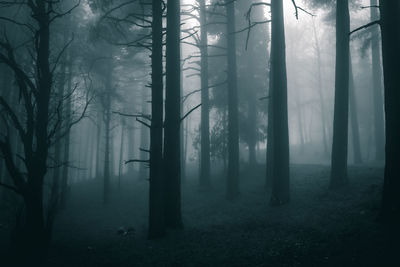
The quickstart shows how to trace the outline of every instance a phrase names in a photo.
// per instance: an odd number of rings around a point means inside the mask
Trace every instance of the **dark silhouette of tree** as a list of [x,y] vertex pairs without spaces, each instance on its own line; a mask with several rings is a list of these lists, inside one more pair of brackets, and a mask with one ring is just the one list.
[[163,236],[165,233],[165,185],[163,158],[163,64],[162,60],[163,56],[162,15],[162,0],[154,0],[152,3],[152,54],[151,58],[152,64],[152,84],[151,88],[152,92],[151,101],[152,101],[151,110],[150,151],[150,180],[149,203],[149,230],[148,234],[149,238],[155,238]]
[[181,176],[180,135],[181,113],[180,108],[181,104],[180,89],[180,4],[178,0],[167,1],[167,26],[166,49],[166,88],[165,111],[164,134],[164,158],[165,180],[165,216],[167,226],[173,228],[182,228],[181,207]]
[[[0,150],[4,158],[6,166],[14,185],[2,184],[2,186],[12,190],[21,196],[24,202],[24,213],[25,220],[18,223],[15,239],[16,253],[23,253],[24,257],[17,260],[29,262],[34,265],[44,256],[45,250],[49,243],[51,235],[52,217],[45,216],[44,195],[44,181],[49,165],[49,148],[69,131],[72,123],[68,125],[63,125],[60,110],[64,97],[54,99],[55,85],[55,73],[59,71],[58,64],[69,44],[65,44],[58,54],[54,55],[54,43],[50,40],[53,35],[52,26],[54,21],[69,14],[76,6],[74,6],[65,12],[60,12],[61,4],[45,1],[29,1],[22,6],[25,12],[32,15],[8,19],[9,22],[26,28],[28,42],[24,44],[32,57],[31,65],[23,61],[20,53],[15,49],[15,45],[9,41],[5,32],[0,39],[0,62],[12,70],[18,89],[23,109],[23,116],[1,96],[0,104],[4,118],[7,123],[6,131],[2,133],[0,140]],[[15,128],[18,133],[19,142],[23,148],[22,165],[16,162],[14,155],[17,151],[13,149],[10,140],[10,127]],[[19,3],[6,2],[8,3],[0,3],[1,7],[11,10],[20,7]],[[28,70],[35,65],[33,74]],[[55,61],[51,56],[55,56]]]
[[271,0],[271,54],[270,58],[271,62],[270,78],[271,82],[270,87],[272,91],[270,104],[272,102],[272,140],[273,158],[272,179],[271,183],[272,187],[271,205],[279,205],[287,203],[290,199],[289,184],[289,145],[288,122],[287,97],[286,57],[285,52],[284,20],[283,15],[283,0]]
[[400,188],[400,165],[398,161],[400,150],[400,104],[400,76],[398,72],[400,68],[400,18],[399,14],[400,8],[400,1],[381,0],[379,6],[381,18],[380,20],[382,39],[382,52],[383,60],[384,82],[385,115],[386,137],[386,150],[385,154],[386,158],[383,192],[382,211],[382,215],[383,219],[389,222],[398,222],[400,217],[400,196],[399,192]]
[[349,98],[349,43],[350,21],[348,4],[348,0],[336,1],[336,49],[335,84],[334,120],[333,125],[333,137],[332,150],[331,165],[330,184],[331,188],[337,188],[346,185],[348,181],[347,172],[348,131],[348,120]]

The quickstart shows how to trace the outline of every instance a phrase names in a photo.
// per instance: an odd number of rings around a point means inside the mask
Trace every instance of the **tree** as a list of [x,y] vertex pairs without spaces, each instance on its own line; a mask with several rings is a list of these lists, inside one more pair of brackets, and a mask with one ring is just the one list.
[[201,165],[200,170],[200,186],[207,189],[210,185],[210,139],[209,116],[210,109],[209,104],[209,94],[208,71],[208,35],[207,28],[206,9],[206,5],[205,0],[199,0],[199,11],[201,36],[200,37],[201,71],[201,101],[202,105],[201,110],[201,133],[200,137],[201,143],[201,157],[200,161]]
[[[374,108],[374,126],[375,148],[375,160],[383,160],[385,152],[384,151],[384,120],[383,107],[382,84],[382,69],[380,47],[379,29],[377,25],[372,27],[371,45],[372,67],[372,88],[373,92],[372,92]],[[375,21],[379,19],[378,8],[370,8],[370,17],[371,21]],[[377,6],[377,0],[371,0],[370,3],[371,7]]]
[[167,2],[167,26],[166,49],[166,88],[165,111],[164,134],[164,156],[165,182],[165,221],[167,226],[173,228],[182,228],[181,207],[181,178],[180,133],[181,115],[180,108],[181,104],[180,89],[180,4],[179,0],[173,0]]
[[[34,264],[43,257],[45,250],[49,243],[52,223],[49,217],[45,218],[44,195],[43,182],[48,169],[49,149],[56,141],[56,133],[61,130],[68,131],[71,125],[62,125],[59,111],[57,108],[64,99],[53,99],[54,87],[58,61],[51,60],[54,47],[51,41],[52,33],[52,23],[57,19],[69,14],[76,6],[72,7],[65,13],[59,13],[60,4],[46,1],[29,1],[23,8],[22,16],[11,18],[5,21],[28,28],[31,35],[27,36],[30,41],[24,44],[33,60],[32,65],[23,61],[21,54],[17,54],[15,47],[4,34],[0,41],[0,63],[4,64],[13,72],[23,104],[23,116],[2,97],[0,97],[0,105],[3,109],[2,113],[6,117],[7,125],[6,131],[2,133],[0,141],[0,150],[4,158],[8,172],[14,185],[1,184],[19,194],[23,199],[25,207],[25,220],[20,222],[15,239],[17,253],[22,253],[24,260]],[[16,163],[14,154],[18,152],[13,150],[10,142],[9,127],[14,127],[18,133],[19,141],[23,147],[22,166]],[[19,3],[15,4],[6,2],[0,4],[2,8],[12,9],[21,7]],[[34,79],[30,78],[32,74],[28,70],[35,65]],[[59,58],[68,46],[67,43],[58,55],[53,55]],[[18,21],[20,18],[23,22]]]
[[226,11],[227,15],[227,27],[226,31],[227,35],[227,54],[228,68],[227,72],[228,86],[228,165],[227,188],[227,199],[233,199],[237,197],[239,193],[239,138],[238,105],[237,75],[236,56],[235,23],[235,1],[225,0]]
[[349,98],[349,43],[350,21],[348,4],[348,0],[336,1],[336,49],[335,84],[334,120],[333,125],[333,137],[332,150],[331,165],[330,184],[331,188],[337,188],[346,185],[348,181],[347,174],[347,162],[348,140],[348,120]]
[[398,222],[400,215],[400,196],[399,192],[400,188],[400,166],[398,160],[400,157],[400,115],[400,75],[397,73],[400,68],[400,18],[399,14],[400,8],[400,1],[381,0],[379,6],[381,17],[380,21],[382,38],[382,48],[384,79],[385,118],[386,134],[386,149],[385,153],[386,159],[384,178],[382,208],[381,213],[384,220],[388,222]]
[[279,205],[287,203],[290,199],[289,184],[289,144],[288,121],[287,96],[287,87],[286,64],[284,28],[283,7],[283,0],[271,0],[271,7],[271,68],[270,75],[272,95],[270,95],[272,104],[272,133],[273,151],[272,186],[271,205]]
[[152,0],[152,53],[151,57],[152,65],[152,84],[151,88],[152,92],[151,97],[152,102],[151,109],[150,147],[150,159],[149,163],[150,167],[149,211],[149,227],[148,234],[149,238],[156,238],[165,235],[165,205],[164,201],[165,189],[165,179],[163,171],[164,167],[163,162],[163,65],[162,61],[163,55],[162,51],[163,47],[162,18],[162,0]]
[[349,102],[351,127],[352,137],[353,150],[354,158],[354,163],[357,164],[361,164],[362,162],[362,157],[360,144],[359,127],[358,119],[357,104],[355,93],[354,75],[353,73],[351,60],[349,57],[349,65],[350,63],[349,70]]

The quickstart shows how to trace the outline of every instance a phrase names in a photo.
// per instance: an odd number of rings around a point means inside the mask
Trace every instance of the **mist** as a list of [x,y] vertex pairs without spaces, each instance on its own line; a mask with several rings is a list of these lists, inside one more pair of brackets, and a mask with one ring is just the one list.
[[398,73],[400,61],[400,2],[387,0],[168,0],[109,0],[35,1],[13,0],[0,3],[0,266],[396,266],[400,263],[396,255],[400,204],[399,160],[400,142],[400,79]]

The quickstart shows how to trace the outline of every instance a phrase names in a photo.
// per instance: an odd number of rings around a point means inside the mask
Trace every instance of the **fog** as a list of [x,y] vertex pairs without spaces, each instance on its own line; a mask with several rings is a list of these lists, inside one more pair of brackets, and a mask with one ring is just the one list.
[[399,152],[399,79],[397,72],[399,65],[399,4],[388,0],[250,0],[152,0],[111,0],[35,1],[0,1],[0,265],[9,266],[277,266],[396,266],[395,248],[389,244],[399,235],[395,227],[399,217],[399,171],[396,158]]

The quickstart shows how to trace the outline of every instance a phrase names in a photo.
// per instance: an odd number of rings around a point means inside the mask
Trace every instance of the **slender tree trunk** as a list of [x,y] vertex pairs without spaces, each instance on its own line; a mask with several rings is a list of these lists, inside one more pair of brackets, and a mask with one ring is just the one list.
[[97,125],[96,144],[96,164],[95,162],[96,167],[95,169],[96,173],[96,177],[98,180],[101,176],[100,162],[101,142],[101,137],[102,119],[102,115],[100,111],[100,109],[97,113]]
[[[371,52],[372,56],[372,91],[374,110],[374,123],[375,151],[375,159],[379,161],[384,160],[385,151],[384,114],[383,107],[382,84],[382,75],[380,46],[379,33],[379,26],[372,26]],[[370,8],[370,12],[371,22],[379,19],[378,8]],[[371,6],[377,6],[377,0],[371,0],[370,3]]]
[[[135,139],[136,137],[134,127],[129,127],[129,131],[128,136],[129,134],[128,145],[128,154],[127,158],[128,160],[136,158],[135,157],[135,152],[136,144]],[[131,178],[134,176],[135,169],[134,168],[134,164],[128,164],[127,167],[128,176]]]
[[120,144],[119,162],[118,182],[118,189],[120,189],[121,185],[121,177],[123,174],[123,167],[124,145],[124,139],[125,125],[125,121],[126,120],[122,119],[121,129]]
[[354,76],[352,69],[351,61],[350,59],[349,74],[349,83],[350,81],[349,87],[350,115],[352,138],[353,147],[354,161],[355,164],[361,164],[362,162],[362,157],[360,144],[359,127],[358,118],[357,107],[357,103],[355,95],[355,91]]
[[283,0],[271,0],[272,31],[271,42],[271,87],[273,91],[272,98],[273,103],[272,107],[273,111],[272,129],[273,141],[273,148],[274,166],[272,172],[272,186],[271,205],[279,205],[287,203],[290,199],[289,180],[289,144],[288,121],[287,96],[287,87],[286,64],[285,45],[283,7]]
[[384,176],[383,197],[381,215],[386,222],[392,222],[397,228],[400,218],[400,166],[399,162],[400,154],[400,79],[399,71],[400,67],[400,18],[399,14],[400,8],[400,1],[380,0],[380,6],[381,22],[382,44],[383,67],[384,73],[385,120],[386,132],[386,150],[385,154],[386,160]]
[[[148,127],[144,125],[141,125],[140,132],[140,148],[145,149],[145,150],[149,149],[149,138]],[[139,176],[141,180],[146,180],[148,177],[147,168],[146,164],[139,164]],[[142,96],[142,113],[144,114],[148,114],[146,94],[143,91]],[[148,153],[144,151],[140,151],[140,159],[143,160],[147,160],[148,158]]]
[[235,21],[235,1],[225,0],[225,2],[227,13],[227,37],[228,77],[228,165],[227,188],[226,195],[228,199],[235,199],[239,194],[239,138],[238,115],[238,101],[237,78],[236,48]]
[[[66,164],[63,166],[62,170],[60,196],[60,208],[65,210],[68,188],[69,167],[68,165],[69,161],[70,149],[70,131],[69,129],[64,138],[63,159]],[[72,66],[73,62],[72,58],[71,53],[69,53],[68,66],[67,89],[67,94],[70,94],[72,87]],[[71,108],[72,104],[71,97],[68,97],[66,101],[65,108],[65,122],[68,126],[71,122]]]
[[[48,224],[51,224],[51,229],[58,208],[59,208],[60,184],[61,173],[62,153],[63,145],[65,140],[61,138],[60,131],[56,132],[56,137],[55,152],[54,161],[57,166],[54,170],[53,175],[49,205],[48,212]],[[66,61],[62,62],[60,77],[59,87],[57,91],[57,101],[63,101],[64,96],[64,91],[66,76]],[[61,102],[60,110],[63,110],[63,103]],[[64,125],[65,122],[61,121],[59,125]]]
[[348,4],[348,0],[343,0],[341,1],[337,1],[336,20],[336,59],[335,82],[335,96],[334,111],[333,134],[330,183],[331,188],[336,188],[344,186],[348,183],[347,170],[348,132],[348,120],[349,98],[349,42],[350,22]]
[[[105,110],[105,116],[104,120],[105,124],[105,144],[104,161],[103,182],[104,182],[103,189],[103,204],[107,204],[109,200],[110,188],[110,135],[110,131],[111,113],[110,109],[109,104],[108,104]],[[111,101],[108,98],[107,102]],[[109,98],[109,96],[106,97]]]
[[152,0],[152,57],[152,94],[151,98],[152,100],[151,111],[152,115],[151,120],[150,143],[150,179],[149,202],[149,230],[148,234],[149,238],[158,238],[165,235],[165,195],[165,183],[163,169],[163,132],[163,66],[162,61],[163,57],[162,17],[162,0]]
[[105,144],[104,159],[103,180],[104,184],[103,189],[103,204],[108,204],[109,200],[110,190],[110,175],[112,175],[111,163],[112,157],[109,153],[113,153],[112,146],[111,141],[112,143],[111,132],[111,91],[113,90],[112,85],[112,62],[107,62],[107,64],[110,64],[107,76],[108,76],[105,81],[105,96],[103,108],[104,108],[104,118]]
[[205,0],[199,0],[200,8],[200,13],[199,11],[200,18],[201,40],[200,44],[201,62],[201,104],[202,102],[201,111],[201,150],[201,156],[200,163],[201,161],[200,174],[200,186],[207,189],[210,185],[210,147],[209,124],[209,98],[208,75],[208,49],[207,30],[206,9],[206,5]]

